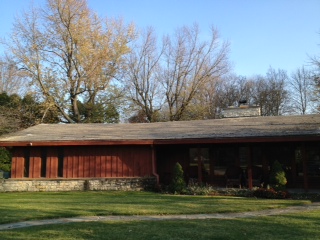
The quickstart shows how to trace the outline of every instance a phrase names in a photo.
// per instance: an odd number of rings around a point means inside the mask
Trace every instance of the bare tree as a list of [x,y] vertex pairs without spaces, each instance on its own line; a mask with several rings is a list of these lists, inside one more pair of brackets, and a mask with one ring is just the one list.
[[142,35],[141,42],[136,44],[133,48],[132,52],[128,55],[126,63],[127,70],[124,79],[128,94],[128,98],[138,109],[140,120],[142,115],[146,116],[147,122],[153,122],[157,121],[157,114],[163,103],[163,98],[161,95],[161,87],[159,83],[160,79],[159,80],[160,65],[161,57],[163,53],[163,47],[158,51],[157,40],[153,28],[148,28]]
[[208,82],[220,77],[224,74],[228,72],[229,68],[228,59],[228,53],[229,47],[228,43],[221,43],[216,29],[212,28],[210,39],[208,42],[200,40],[200,32],[198,26],[196,25],[190,27],[184,27],[177,30],[174,37],[170,38],[168,35],[165,40],[167,44],[163,58],[161,82],[165,92],[166,102],[169,114],[169,121],[177,121],[181,119],[192,101],[196,95],[198,90]]
[[305,67],[301,67],[291,74],[291,78],[289,82],[289,83],[291,90],[291,94],[290,101],[293,106],[293,111],[295,112],[303,115],[311,111],[312,111],[312,103],[314,92],[314,79],[311,71],[307,70]]
[[5,56],[0,57],[0,93],[5,92],[9,95],[11,95],[15,93],[21,95],[22,95],[29,90],[27,90],[28,87],[26,74],[18,69],[16,63],[12,61],[10,57],[7,55],[3,55]]
[[275,116],[284,114],[287,110],[288,94],[286,87],[287,75],[285,71],[280,69],[276,71],[275,69],[270,68],[267,73],[265,77],[261,76],[256,76],[254,91],[253,96],[253,103],[260,106],[261,110],[261,115],[266,116]]
[[110,82],[114,78],[122,63],[123,55],[129,52],[128,43],[134,36],[134,29],[132,25],[126,26],[122,21],[109,19],[102,20],[88,8],[87,0],[47,0],[47,7],[38,9],[34,8],[23,14],[21,18],[16,20],[10,40],[7,45],[21,68],[28,72],[30,77],[40,93],[62,113],[65,122],[82,122],[78,104],[81,102],[94,104],[100,92],[106,90]]
[[317,56],[310,57],[311,63],[314,67],[313,74],[314,92],[314,97],[313,102],[316,106],[317,111],[320,113],[320,57],[319,55]]

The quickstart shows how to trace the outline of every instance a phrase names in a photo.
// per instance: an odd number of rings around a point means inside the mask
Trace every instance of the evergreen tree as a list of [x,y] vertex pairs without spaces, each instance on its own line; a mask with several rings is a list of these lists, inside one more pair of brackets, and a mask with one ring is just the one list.
[[5,149],[6,148],[0,147],[0,170],[7,172],[10,172],[11,168],[11,156],[10,152]]
[[285,188],[285,186],[287,182],[286,175],[285,177],[285,172],[282,167],[280,163],[276,160],[273,164],[271,169],[270,178],[270,183],[272,187],[279,190]]
[[186,188],[186,184],[184,178],[184,173],[181,165],[177,162],[175,165],[173,173],[173,177],[172,181],[170,185],[170,190],[172,193],[176,193],[180,194],[184,192]]

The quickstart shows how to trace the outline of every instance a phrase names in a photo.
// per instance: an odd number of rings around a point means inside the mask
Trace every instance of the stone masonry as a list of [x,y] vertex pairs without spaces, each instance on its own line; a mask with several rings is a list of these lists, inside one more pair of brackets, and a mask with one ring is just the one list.
[[234,107],[230,107],[222,110],[222,117],[225,118],[229,118],[248,117],[256,117],[261,115],[260,108],[261,107],[255,106],[250,106],[244,105],[246,106]]
[[155,178],[112,178],[108,179],[58,179],[42,180],[36,179],[32,180],[28,179],[4,179],[0,180],[0,192],[31,192],[50,191],[54,192],[61,191],[68,191],[101,190],[110,190],[133,191],[140,191],[148,188],[149,189],[155,186]]

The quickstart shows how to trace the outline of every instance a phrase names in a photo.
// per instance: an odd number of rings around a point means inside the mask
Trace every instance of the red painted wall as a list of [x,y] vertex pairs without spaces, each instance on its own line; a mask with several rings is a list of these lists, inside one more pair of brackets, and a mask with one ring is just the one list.
[[[58,178],[59,151],[62,152],[63,157],[63,178],[96,178],[119,177],[137,177],[152,176],[152,150],[150,146],[84,146],[80,147],[64,147],[62,151],[57,147],[51,147],[43,148],[39,147],[23,148],[16,148],[13,153],[11,178],[21,178],[25,177],[24,173],[24,169],[29,168],[28,178],[41,178],[41,165],[45,160],[45,178]],[[25,166],[29,161],[29,164],[27,168]]]

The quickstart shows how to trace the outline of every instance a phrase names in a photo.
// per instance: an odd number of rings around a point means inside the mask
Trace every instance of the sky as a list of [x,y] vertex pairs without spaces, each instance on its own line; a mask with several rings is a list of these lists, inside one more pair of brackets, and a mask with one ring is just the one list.
[[[230,42],[230,53],[229,57],[235,74],[249,77],[257,74],[265,75],[269,68],[286,70],[289,74],[300,67],[310,65],[310,56],[320,56],[320,0],[88,0],[89,7],[103,17],[121,17],[127,22],[133,22],[138,28],[153,27],[160,38],[164,34],[171,34],[178,28],[184,26],[190,26],[195,23],[199,24],[204,41],[208,35],[210,26],[216,27],[219,31],[221,40]],[[47,0],[0,0],[0,37],[8,39],[15,17],[24,10],[28,10],[32,1],[36,4],[44,4]],[[0,54],[5,50],[0,45]]]

